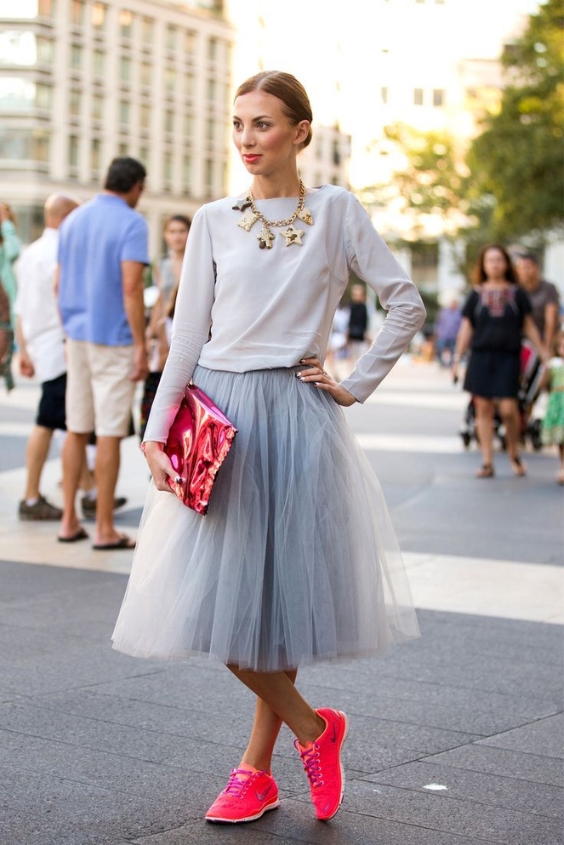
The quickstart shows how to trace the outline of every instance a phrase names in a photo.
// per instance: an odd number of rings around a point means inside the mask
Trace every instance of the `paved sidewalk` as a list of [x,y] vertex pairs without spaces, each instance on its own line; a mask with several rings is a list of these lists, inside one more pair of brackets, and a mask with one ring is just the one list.
[[[562,662],[562,570],[553,563],[559,543],[547,543],[537,561],[525,547],[503,560],[422,551],[406,553],[423,635],[420,640],[392,649],[383,659],[320,665],[300,672],[299,686],[314,705],[342,707],[352,719],[344,754],[348,784],[341,812],[329,824],[314,820],[304,774],[287,730],[278,741],[274,770],[283,796],[280,808],[254,823],[239,827],[205,825],[203,815],[239,758],[251,725],[252,698],[223,667],[200,659],[179,663],[135,660],[110,650],[109,639],[126,585],[131,553],[92,553],[87,542],[67,547],[54,542],[55,525],[20,525],[14,515],[14,493],[22,482],[21,450],[36,398],[31,388],[10,402],[0,402],[0,509],[0,845],[179,845],[183,844],[298,845],[303,842],[330,845],[563,845],[564,737]],[[128,440],[119,491],[130,498],[119,524],[134,534],[147,481],[146,468]],[[440,380],[429,373],[429,391],[413,405],[453,406],[455,414],[463,397],[442,392]],[[388,391],[382,391],[379,410],[396,403],[408,405],[408,376],[400,372]],[[55,490],[60,467],[55,459],[47,466],[46,489]],[[396,475],[402,476],[401,442],[389,443]],[[395,424],[380,436],[378,449],[386,449],[385,436],[401,437],[403,424]],[[500,480],[495,494],[510,499],[514,482]],[[537,501],[546,494],[532,482],[521,494]],[[549,477],[553,464],[542,457],[537,467]],[[426,443],[433,461],[440,443]]]

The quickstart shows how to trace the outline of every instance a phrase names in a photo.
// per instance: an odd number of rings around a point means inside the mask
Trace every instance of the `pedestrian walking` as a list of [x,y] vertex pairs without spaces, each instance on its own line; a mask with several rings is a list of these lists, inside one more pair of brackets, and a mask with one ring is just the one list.
[[517,275],[520,286],[525,290],[531,303],[531,316],[547,349],[552,349],[555,336],[559,328],[559,292],[555,285],[543,279],[538,259],[534,253],[527,252],[519,255],[516,263]]
[[0,201],[0,351],[0,374],[4,379],[8,391],[14,388],[14,384],[11,366],[14,347],[15,323],[14,308],[17,290],[17,281],[14,269],[14,265],[21,252],[21,243],[16,230],[16,218],[11,208],[7,203]]
[[457,299],[452,299],[448,306],[441,307],[438,313],[434,328],[435,344],[435,351],[440,367],[451,367],[455,349],[458,332],[460,328],[462,317],[460,306]]
[[549,360],[541,382],[541,389],[546,388],[550,393],[545,415],[542,421],[541,432],[541,440],[544,445],[556,445],[558,449],[560,462],[559,469],[556,477],[559,484],[564,485],[564,331],[559,331],[555,337],[553,346],[554,356]]
[[[374,654],[390,643],[419,635],[397,543],[378,483],[348,428],[341,407],[364,401],[381,382],[423,322],[425,311],[418,292],[373,227],[361,204],[345,189],[331,185],[307,189],[298,176],[297,155],[311,140],[312,110],[305,90],[293,76],[280,72],[262,72],[240,85],[234,102],[233,141],[252,180],[248,193],[204,205],[194,217],[182,272],[170,351],[145,434],[144,450],[154,481],[148,494],[128,588],[113,635],[114,648],[134,656],[168,658],[202,654],[221,661],[256,695],[255,720],[248,746],[225,788],[207,812],[209,822],[248,822],[279,805],[278,788],[271,769],[272,753],[282,722],[289,726],[308,776],[317,818],[328,819],[338,811],[343,793],[341,750],[349,724],[344,712],[328,707],[313,709],[294,686],[298,668],[314,661]],[[170,492],[167,481],[177,474],[163,449],[172,420],[191,378],[218,405],[239,431],[218,476],[207,517],[186,507]],[[378,293],[388,316],[373,345],[341,385],[322,368],[334,316],[352,270]]]
[[[40,492],[41,476],[55,430],[65,430],[66,361],[64,344],[65,340],[54,288],[60,224],[79,205],[74,199],[61,194],[52,194],[44,205],[45,228],[40,238],[24,249],[16,265],[17,285],[17,296],[15,304],[16,326],[20,371],[26,377],[36,377],[41,385],[41,395],[35,424],[28,441],[26,452],[26,485],[24,497],[19,503],[19,519],[29,521],[60,520],[63,511],[48,501]],[[84,455],[83,468],[87,469]]]
[[164,227],[163,236],[168,250],[167,255],[160,258],[155,262],[154,271],[155,282],[162,300],[162,306],[165,311],[168,307],[172,293],[178,286],[182,264],[191,223],[190,219],[184,215],[178,214],[168,218]]
[[79,523],[75,507],[82,455],[93,430],[96,436],[96,455],[95,474],[97,490],[96,525],[93,548],[97,550],[134,548],[134,542],[126,535],[118,533],[114,525],[115,488],[120,464],[120,440],[129,435],[132,403],[136,381],[144,379],[147,373],[143,289],[143,271],[148,262],[148,227],[143,217],[134,210],[143,191],[146,172],[142,164],[131,158],[115,158],[108,169],[103,191],[72,214],[61,227],[58,257],[58,301],[67,340],[68,374],[66,408],[68,434],[63,449],[63,481],[64,509],[59,539],[66,542],[85,539],[88,535]]
[[351,361],[353,367],[368,347],[368,339],[367,335],[368,327],[368,311],[366,301],[366,292],[364,284],[353,284],[351,288],[351,299],[349,311],[349,320],[347,338],[347,347]]
[[481,250],[475,271],[475,287],[467,298],[462,310],[462,319],[452,366],[453,377],[457,380],[459,363],[467,350],[471,352],[465,375],[464,388],[472,395],[476,410],[476,424],[483,464],[476,474],[477,478],[490,478],[494,476],[493,452],[493,424],[496,405],[506,429],[507,453],[515,476],[525,476],[526,470],[519,453],[520,422],[517,398],[519,388],[521,339],[523,334],[529,338],[546,360],[546,354],[538,330],[531,316],[531,306],[528,296],[517,284],[516,274],[508,252],[501,245],[487,245]]

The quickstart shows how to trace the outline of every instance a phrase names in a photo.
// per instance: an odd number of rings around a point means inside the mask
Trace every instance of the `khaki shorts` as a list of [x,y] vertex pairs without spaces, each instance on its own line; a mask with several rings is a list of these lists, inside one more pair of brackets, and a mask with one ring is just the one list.
[[128,435],[130,428],[131,410],[136,384],[128,378],[133,368],[134,346],[111,346],[101,345],[67,339],[67,371],[66,414],[67,430],[74,433],[86,433],[95,432],[97,436],[103,436],[123,438]]

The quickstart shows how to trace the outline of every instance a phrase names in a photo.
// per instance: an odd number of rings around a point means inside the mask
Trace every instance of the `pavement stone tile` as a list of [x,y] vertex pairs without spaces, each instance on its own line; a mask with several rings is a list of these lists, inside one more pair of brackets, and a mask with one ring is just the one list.
[[476,743],[424,758],[424,762],[446,766],[472,772],[504,776],[510,773],[512,778],[542,784],[564,787],[564,766],[561,760],[554,757],[548,757],[490,746],[482,743]]
[[424,788],[431,784],[445,787],[439,792],[443,797],[468,801],[513,809],[529,814],[564,819],[564,788],[520,780],[513,778],[509,769],[506,776],[483,774],[450,767],[445,764],[433,763],[423,761],[401,766],[362,778],[367,781],[408,789],[414,789],[427,794],[433,791]]
[[422,827],[434,830],[489,840],[507,845],[561,845],[562,823],[557,820],[484,804],[477,805],[472,801],[446,798],[440,793],[430,794],[357,780],[348,783],[345,798],[347,811]]
[[492,736],[480,742],[487,745],[549,757],[564,759],[564,714],[560,713],[549,718],[542,719],[496,736]]
[[[193,843],[204,845],[254,845],[296,845],[296,839],[281,835],[267,833],[253,828],[253,824],[247,824],[243,828],[225,825],[219,826],[200,821],[158,834],[132,840],[128,845],[185,845]],[[271,815],[280,811],[278,810],[270,811]]]

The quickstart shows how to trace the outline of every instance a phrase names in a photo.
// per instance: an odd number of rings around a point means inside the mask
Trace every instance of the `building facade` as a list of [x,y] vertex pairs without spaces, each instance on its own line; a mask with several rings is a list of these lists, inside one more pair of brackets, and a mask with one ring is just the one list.
[[52,191],[64,191],[84,200],[98,191],[109,161],[116,155],[130,155],[142,161],[148,170],[147,188],[139,208],[150,224],[153,251],[160,249],[163,220],[172,213],[193,214],[201,203],[225,194],[228,182],[229,140],[233,30],[218,2],[179,2],[165,0],[0,0],[0,198],[15,208],[24,242],[35,238],[42,227],[42,203]]

